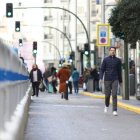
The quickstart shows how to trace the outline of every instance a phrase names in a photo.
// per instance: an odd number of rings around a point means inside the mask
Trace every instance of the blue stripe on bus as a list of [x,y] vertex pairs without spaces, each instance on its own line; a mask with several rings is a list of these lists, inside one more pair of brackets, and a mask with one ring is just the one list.
[[29,76],[28,76],[14,72],[6,70],[0,69],[0,81],[11,81],[24,80],[28,80],[29,78]]

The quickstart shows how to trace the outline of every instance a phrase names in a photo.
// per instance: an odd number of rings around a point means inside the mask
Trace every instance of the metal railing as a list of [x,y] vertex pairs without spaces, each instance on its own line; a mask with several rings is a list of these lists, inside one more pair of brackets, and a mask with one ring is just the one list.
[[25,126],[25,122],[27,118],[27,112],[29,104],[30,95],[31,89],[27,68],[23,65],[23,63],[19,58],[17,54],[13,51],[9,45],[0,40],[0,89],[0,119],[0,140],[22,140],[23,138],[23,133],[25,132],[21,131]]

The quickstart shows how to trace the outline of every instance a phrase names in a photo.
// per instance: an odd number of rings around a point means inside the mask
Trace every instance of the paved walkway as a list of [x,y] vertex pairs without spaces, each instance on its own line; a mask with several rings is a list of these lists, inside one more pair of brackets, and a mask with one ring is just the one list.
[[[130,96],[129,100],[125,100],[121,98],[123,97],[119,96],[118,97],[118,106],[127,110],[140,114],[140,101],[135,98],[137,97],[133,96]],[[94,98],[99,98],[104,99],[104,94],[103,94],[100,92],[91,93],[89,92],[81,92],[81,94],[88,96],[90,96]]]
[[[123,103],[127,110],[119,108],[119,114],[117,117],[112,115],[112,111],[111,106],[106,114],[103,112],[104,104],[104,95],[98,92],[94,93],[84,92],[81,90],[79,95],[75,95],[74,93],[69,95],[69,99],[68,101],[61,98],[60,94],[49,94],[45,92],[39,94],[39,97],[32,97],[32,98],[29,110],[29,116],[27,126],[25,132],[25,140],[88,140],[86,139],[92,140],[96,139],[101,140],[133,140],[131,139],[139,140],[139,133],[140,127],[139,123],[140,115],[132,112],[131,111],[127,111],[129,107],[127,106],[131,106],[130,109],[132,108],[132,105],[140,110],[140,102],[133,97],[130,97],[130,100],[126,101],[127,100],[122,100],[119,95],[119,100],[118,104],[121,108]],[[96,98],[98,99],[93,99],[92,97]],[[81,95],[85,94],[86,96]]]

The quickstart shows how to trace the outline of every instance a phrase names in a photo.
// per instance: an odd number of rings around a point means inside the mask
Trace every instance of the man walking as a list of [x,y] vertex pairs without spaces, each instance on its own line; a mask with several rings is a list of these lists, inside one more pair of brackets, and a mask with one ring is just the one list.
[[104,112],[107,113],[110,102],[110,97],[112,91],[112,102],[113,106],[112,111],[113,109],[113,115],[115,116],[119,115],[117,113],[117,94],[118,84],[121,83],[122,83],[121,66],[121,60],[115,56],[116,54],[116,48],[114,47],[110,47],[109,50],[109,56],[105,58],[104,59],[101,66],[100,73],[100,84],[102,81],[104,75],[104,84],[105,100],[105,105]]

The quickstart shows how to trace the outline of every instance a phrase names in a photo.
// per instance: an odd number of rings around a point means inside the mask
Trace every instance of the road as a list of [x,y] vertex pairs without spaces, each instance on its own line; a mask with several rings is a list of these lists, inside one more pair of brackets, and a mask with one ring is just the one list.
[[118,116],[113,116],[112,113],[112,105],[111,105],[107,114],[104,114],[103,110],[104,108],[104,101],[101,99],[96,99],[89,97],[81,95],[74,95],[76,94],[69,95],[69,101],[61,99],[59,94],[50,94],[43,92],[45,93],[40,93],[39,97],[33,97],[30,107],[29,113],[29,117],[27,127],[25,131],[25,140],[139,140],[140,138],[140,115],[134,113],[120,108],[118,108]]

